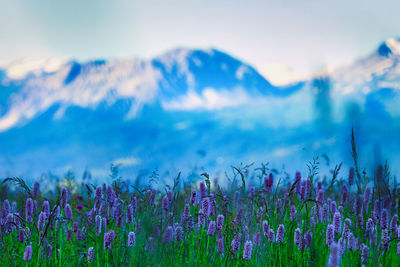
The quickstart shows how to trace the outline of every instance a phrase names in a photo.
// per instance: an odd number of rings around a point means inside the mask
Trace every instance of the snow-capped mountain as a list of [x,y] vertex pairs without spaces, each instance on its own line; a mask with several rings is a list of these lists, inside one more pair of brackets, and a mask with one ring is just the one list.
[[[128,119],[133,118],[143,105],[158,103],[167,109],[212,109],[239,105],[245,103],[249,98],[268,95],[281,96],[287,95],[301,88],[301,83],[287,88],[279,88],[272,85],[252,67],[216,49],[202,50],[177,49],[148,61],[136,59],[122,60],[99,60],[83,63],[72,61],[57,65],[52,62],[50,67],[42,64],[38,69],[30,69],[26,65],[19,66],[25,71],[23,77],[18,70],[18,65],[9,67],[5,74],[9,73],[8,77],[3,77],[3,86],[2,91],[11,91],[0,102],[7,107],[0,118],[0,131],[4,131],[30,120],[56,105],[59,107],[55,117],[61,117],[67,108],[73,106],[95,109],[99,104],[106,103],[111,105],[117,101],[123,99],[131,101],[131,106],[125,115]],[[13,87],[12,91],[6,87]]]

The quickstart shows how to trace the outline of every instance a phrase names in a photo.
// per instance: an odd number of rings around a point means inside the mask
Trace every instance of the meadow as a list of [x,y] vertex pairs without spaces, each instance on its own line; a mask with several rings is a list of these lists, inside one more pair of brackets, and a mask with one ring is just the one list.
[[113,170],[109,185],[85,183],[77,185],[72,182],[47,190],[37,181],[30,186],[23,180],[16,177],[4,179],[1,188],[0,249],[0,266],[220,266],[400,266],[399,188],[387,165],[378,165],[373,174],[368,174],[358,163],[354,138],[352,144],[353,167],[345,169],[339,163],[327,174],[320,174],[318,157],[308,162],[308,173],[293,172],[293,175],[268,168],[267,163],[255,168],[252,164],[232,168],[232,173],[226,176],[228,183],[222,185],[206,173],[200,174],[201,180],[186,184],[178,174],[172,185],[159,188],[150,181],[144,186],[122,180]]

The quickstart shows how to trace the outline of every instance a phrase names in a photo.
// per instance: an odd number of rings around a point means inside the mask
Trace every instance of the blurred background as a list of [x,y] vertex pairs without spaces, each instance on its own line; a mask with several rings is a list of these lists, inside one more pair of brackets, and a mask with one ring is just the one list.
[[318,156],[322,168],[332,169],[334,165],[343,162],[345,168],[352,164],[350,139],[352,126],[355,132],[361,166],[368,171],[387,161],[394,175],[399,174],[400,150],[400,38],[399,2],[390,0],[374,1],[261,0],[243,1],[176,0],[150,1],[105,1],[0,0],[0,136],[0,175],[33,179],[74,172],[78,178],[107,179],[111,164],[117,165],[123,178],[148,177],[156,172],[167,177],[182,171],[185,175],[204,170],[220,176],[233,165],[269,163],[269,167],[294,175],[297,170],[307,173],[307,162]]

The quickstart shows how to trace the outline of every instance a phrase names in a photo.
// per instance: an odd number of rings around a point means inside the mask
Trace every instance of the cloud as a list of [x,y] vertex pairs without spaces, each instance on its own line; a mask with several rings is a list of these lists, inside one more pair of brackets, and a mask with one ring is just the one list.
[[216,90],[212,88],[206,88],[200,94],[192,90],[187,93],[187,94],[180,97],[176,100],[167,101],[163,101],[162,104],[163,108],[167,110],[199,110],[203,109],[210,110],[216,110],[221,109],[227,107],[233,107],[242,105],[247,103],[251,100],[247,93],[241,88],[237,88],[233,90]]

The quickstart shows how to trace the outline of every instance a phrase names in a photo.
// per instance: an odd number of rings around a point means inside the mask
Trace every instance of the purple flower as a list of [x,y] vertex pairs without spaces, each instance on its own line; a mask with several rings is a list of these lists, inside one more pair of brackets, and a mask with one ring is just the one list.
[[262,223],[262,227],[263,231],[265,237],[268,237],[269,233],[270,227],[267,221],[265,219]]
[[33,200],[30,198],[29,197],[26,201],[26,205],[25,209],[26,215],[26,219],[28,222],[32,222],[33,206]]
[[18,234],[18,241],[20,242],[24,242],[24,233],[23,229],[19,229]]
[[38,225],[37,225],[39,233],[43,228],[45,223],[46,214],[43,212],[42,211],[39,215],[38,221]]
[[243,259],[246,260],[251,260],[252,252],[252,250],[253,246],[251,241],[246,241],[245,246],[244,244]]
[[337,244],[336,243],[332,243],[332,245],[330,247],[330,252],[328,262],[328,267],[336,267],[340,266],[340,259],[339,248]]
[[390,223],[390,229],[392,234],[395,235],[397,234],[397,228],[398,216],[396,213],[392,218],[392,219]]
[[25,248],[23,259],[25,262],[26,260],[26,262],[31,260],[32,258],[32,247],[31,245],[27,245]]
[[383,229],[387,229],[388,225],[388,214],[386,209],[383,209],[381,216],[380,223],[381,228]]
[[362,264],[366,264],[368,263],[369,255],[369,247],[364,244],[362,244],[361,247],[360,251],[361,255],[361,262]]
[[271,189],[273,186],[274,182],[274,178],[272,173],[270,173],[269,176],[269,188]]
[[348,218],[346,218],[344,222],[343,230],[343,234],[344,238],[348,238],[348,236],[350,232],[351,220]]
[[250,198],[254,197],[255,193],[255,188],[254,187],[250,187],[249,192],[249,196]]
[[203,198],[201,203],[204,216],[206,216],[208,218],[210,215],[210,203],[209,198]]
[[355,172],[353,167],[352,166],[349,170],[348,182],[349,186],[352,186],[354,183],[354,176]]
[[199,188],[200,192],[200,196],[203,198],[207,196],[207,190],[206,186],[204,182],[200,182]]
[[32,192],[32,196],[33,198],[37,198],[38,194],[39,194],[40,184],[37,182],[35,182]]
[[224,243],[223,238],[218,238],[217,243],[217,252],[223,254],[224,254],[225,250],[224,252]]
[[173,230],[171,226],[169,226],[165,229],[163,237],[163,243],[171,243],[172,241]]
[[71,206],[68,204],[66,204],[64,210],[66,219],[68,220],[72,220],[73,218]]
[[224,215],[221,214],[217,216],[216,224],[217,228],[217,229],[221,231],[223,227],[224,221]]
[[81,229],[77,229],[76,234],[76,239],[79,240],[83,240],[83,234]]
[[238,234],[236,234],[233,239],[231,243],[231,252],[235,254],[236,254],[236,253],[238,250],[240,245],[239,238]]
[[323,203],[325,199],[325,192],[322,188],[318,190],[317,196],[316,200],[321,203]]
[[236,215],[235,219],[234,220],[235,224],[239,224],[242,218],[243,214],[243,210],[241,209],[239,209],[237,214]]
[[342,189],[343,192],[342,193],[342,199],[341,204],[342,206],[346,206],[348,198],[348,194],[349,194],[347,187],[344,183]]
[[341,231],[341,224],[342,224],[341,220],[341,216],[340,212],[336,211],[334,215],[333,221],[334,229],[335,233],[340,233]]
[[355,245],[355,241],[354,236],[352,233],[349,233],[348,238],[348,249],[350,250],[354,250]]
[[284,238],[285,228],[283,224],[280,224],[278,227],[276,237],[276,242],[278,243],[282,243]]
[[99,186],[96,188],[95,195],[94,206],[97,208],[100,204],[102,196],[102,190],[101,186]]
[[52,245],[51,244],[47,244],[46,249],[47,257],[49,260],[52,256]]
[[88,251],[87,258],[88,263],[91,263],[94,257],[94,249],[93,247],[89,247]]
[[104,249],[111,249],[115,238],[115,231],[113,230],[111,230],[107,232],[104,235]]
[[96,215],[95,220],[95,232],[97,236],[100,235],[102,228],[102,217],[100,215]]
[[301,240],[302,238],[301,236],[301,232],[300,228],[296,228],[295,230],[294,237],[294,242],[296,245],[300,245]]
[[176,228],[175,226],[175,240],[179,242],[182,241],[183,237],[183,228],[181,226],[177,226]]
[[328,211],[328,204],[325,203],[322,207],[321,217],[321,221],[323,222],[327,221]]
[[209,236],[213,236],[215,234],[216,226],[216,225],[215,221],[210,221],[208,227],[207,235]]
[[106,201],[109,206],[113,206],[115,199],[115,193],[112,187],[110,186],[107,187],[106,196]]
[[343,236],[339,239],[338,243],[339,247],[339,251],[340,255],[343,255],[345,251],[346,247],[346,240]]
[[275,234],[273,229],[269,229],[268,236],[268,241],[270,242],[274,242],[275,240]]
[[167,210],[169,209],[169,201],[167,197],[168,196],[164,196],[162,200],[162,209]]
[[82,211],[84,209],[84,205],[82,204],[77,204],[76,207],[77,212],[78,211]]
[[363,201],[363,197],[361,195],[357,195],[356,201],[354,202],[354,206],[353,208],[356,215],[360,215],[362,210]]
[[72,239],[72,229],[68,228],[66,234],[66,239],[67,241],[71,241]]
[[253,242],[255,246],[259,246],[261,242],[261,233],[258,231],[254,233],[253,238]]
[[364,198],[363,202],[365,210],[366,212],[368,209],[368,207],[370,199],[371,192],[370,188],[367,187],[364,192]]
[[129,232],[128,235],[128,247],[133,247],[135,246],[136,238],[135,233],[133,232]]
[[293,206],[292,204],[290,214],[290,219],[293,220],[294,220],[296,212],[296,208],[294,204]]
[[326,232],[326,243],[329,247],[334,241],[334,226],[331,224],[330,223],[327,227]]
[[137,199],[134,195],[131,200],[132,210],[133,208],[133,213],[135,213],[137,208]]
[[66,188],[62,188],[61,195],[61,199],[60,204],[61,208],[65,208],[65,206],[67,202],[67,193],[68,195]]

